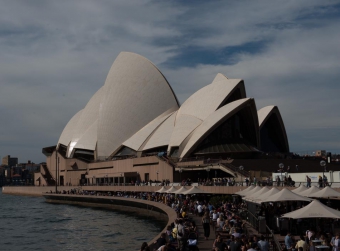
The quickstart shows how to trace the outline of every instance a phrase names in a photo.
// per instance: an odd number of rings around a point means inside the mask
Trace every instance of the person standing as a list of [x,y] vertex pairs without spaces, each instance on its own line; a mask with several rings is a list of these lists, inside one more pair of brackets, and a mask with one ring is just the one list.
[[307,175],[306,174],[307,186],[307,187],[311,187],[311,178]]
[[201,204],[201,202],[199,202],[199,205],[197,207],[198,214],[201,218],[203,215],[203,208]]
[[301,234],[300,239],[297,243],[295,247],[295,249],[299,249],[300,247],[304,250],[302,251],[308,251],[308,246],[304,239],[304,236],[302,235]]
[[183,242],[186,241],[185,236],[185,229],[183,224],[183,220],[181,219],[179,219],[179,223],[177,227],[177,238],[178,246],[180,249],[181,250],[183,246]]
[[[262,234],[261,237],[259,241],[258,242],[258,246],[260,249],[260,251],[269,251],[269,245],[268,241],[266,241],[264,236]],[[305,249],[304,251],[306,251]]]
[[291,233],[289,231],[285,237],[285,246],[288,251],[294,250],[293,249],[293,241],[291,237]]
[[235,238],[235,240],[230,242],[230,246],[229,250],[232,251],[240,251],[241,249],[241,243],[239,239],[240,238]]
[[210,217],[208,212],[205,212],[204,216],[202,218],[202,223],[204,231],[204,234],[205,240],[209,240],[208,239],[210,235]]
[[332,238],[330,244],[332,247],[332,251],[340,251],[340,238],[339,233],[336,233],[336,236]]

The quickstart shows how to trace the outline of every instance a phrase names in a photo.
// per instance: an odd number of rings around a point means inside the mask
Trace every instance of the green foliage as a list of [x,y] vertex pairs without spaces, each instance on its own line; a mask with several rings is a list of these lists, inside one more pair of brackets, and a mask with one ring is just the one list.
[[216,208],[220,206],[221,206],[221,202],[223,201],[224,202],[232,202],[232,196],[230,195],[219,195],[221,196],[216,195],[216,196],[211,197],[209,202]]

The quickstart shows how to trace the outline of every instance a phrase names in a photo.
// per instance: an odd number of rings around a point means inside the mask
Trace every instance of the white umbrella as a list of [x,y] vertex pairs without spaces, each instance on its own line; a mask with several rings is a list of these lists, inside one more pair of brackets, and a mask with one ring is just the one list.
[[299,193],[299,195],[303,196],[307,196],[308,198],[308,196],[317,192],[321,190],[315,186],[313,186],[308,189],[304,191]]
[[262,199],[263,200],[275,194],[276,194],[282,190],[277,189],[279,188],[274,187],[267,192],[261,195],[254,200],[255,203],[260,204],[262,203]]
[[165,193],[173,193],[178,190],[176,188],[172,186],[172,187],[165,191]]
[[259,191],[260,189],[261,191],[261,187],[257,186],[255,188],[248,191],[242,194],[241,196],[245,196],[245,197],[249,195],[253,194]]
[[300,186],[297,188],[291,191],[297,194],[301,194],[299,193],[303,192],[308,189],[306,186],[302,185],[303,186]]
[[299,195],[294,193],[289,190],[285,188],[279,192],[267,198],[262,200],[262,202],[270,202],[287,201],[310,201],[311,199]]
[[269,191],[270,191],[270,189],[266,187],[264,187],[258,191],[243,198],[244,200],[251,201],[255,199],[259,196]]
[[178,194],[183,194],[185,191],[189,190],[183,186],[182,187],[173,193]]
[[235,193],[235,194],[240,195],[242,196],[244,192],[245,193],[246,193],[251,190],[255,188],[256,187],[252,185],[247,188],[241,191]]
[[340,217],[340,213],[339,211],[326,206],[317,200],[313,200],[310,204],[302,208],[286,214],[282,215],[282,218],[291,218],[295,219],[304,218],[335,218],[339,219]]
[[163,185],[162,188],[156,191],[158,193],[166,193],[167,190]]
[[208,192],[207,192],[198,188],[197,186],[193,186],[193,187],[182,193],[185,194],[197,194],[210,193]]
[[316,192],[309,195],[308,197],[321,198],[338,197],[340,197],[340,193],[328,186],[326,186],[326,187]]

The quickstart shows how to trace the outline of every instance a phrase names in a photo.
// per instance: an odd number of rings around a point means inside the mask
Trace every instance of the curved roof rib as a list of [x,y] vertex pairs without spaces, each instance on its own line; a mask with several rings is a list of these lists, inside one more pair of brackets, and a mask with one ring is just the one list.
[[84,149],[94,151],[96,147],[97,137],[97,128],[98,120],[97,120],[88,128],[87,129],[85,133],[84,131],[84,136],[79,139],[73,147],[72,149],[71,146],[72,143],[71,143],[69,148],[68,149],[68,157],[72,157],[75,149]]
[[142,150],[147,150],[164,146],[168,146],[172,132],[174,128],[174,123],[176,115],[175,111],[171,116],[166,119],[153,133],[147,141],[142,147]]
[[212,83],[202,88],[189,97],[181,106],[176,116],[175,127],[169,144],[168,151],[173,147],[179,146],[187,136],[211,114],[224,105],[230,102],[246,97],[246,94],[243,80],[239,79],[228,79],[225,75],[218,73]]
[[[69,157],[73,150],[73,148],[77,148],[90,150],[94,150],[97,140],[97,132],[90,128],[97,127],[97,123],[99,114],[99,110],[100,104],[103,98],[104,93],[104,89],[102,86],[92,97],[87,104],[84,109],[77,123],[76,128],[72,136],[71,142],[68,151],[67,157]],[[80,140],[83,143],[79,143]]]
[[174,113],[174,110],[178,110],[176,108],[172,108],[162,114],[149,123],[141,129],[131,137],[122,144],[136,151],[140,150],[139,149],[142,145],[153,132],[167,119]]
[[59,144],[64,144],[62,145],[68,146],[71,141],[72,137],[76,127],[78,121],[81,115],[83,110],[81,110],[78,112],[72,117],[64,128],[62,133],[59,138],[57,146],[59,146]]
[[289,145],[287,136],[284,124],[279,110],[277,106],[267,106],[258,110],[259,125],[261,141],[261,150],[268,152],[273,151],[271,147],[274,144],[278,151],[283,152],[289,152]]
[[179,152],[181,158],[184,158],[191,154],[192,151],[212,132],[220,125],[227,120],[232,116],[241,110],[247,107],[250,107],[252,112],[252,119],[254,124],[257,142],[257,146],[259,145],[258,124],[258,120],[257,116],[255,103],[253,99],[249,98],[239,100],[235,101],[228,104],[219,109],[212,114],[199,126],[192,133],[183,143],[180,147]]
[[100,111],[98,123],[97,157],[102,157],[109,156],[115,153],[123,143],[151,121],[166,111],[174,107],[178,108],[178,103],[174,94],[167,81],[157,68],[147,59],[137,54],[125,52],[121,52],[114,62],[108,74],[104,87],[105,96]]

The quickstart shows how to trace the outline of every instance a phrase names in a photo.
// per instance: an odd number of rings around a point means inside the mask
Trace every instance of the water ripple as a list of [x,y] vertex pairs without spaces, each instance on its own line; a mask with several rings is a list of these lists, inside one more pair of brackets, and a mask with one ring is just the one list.
[[21,251],[22,250],[48,250],[52,251],[65,250],[83,250],[87,251],[98,250],[137,250],[143,241],[149,241],[162,230],[164,226],[164,222],[158,221],[149,217],[147,218],[130,213],[126,214],[121,212],[116,212],[111,210],[58,204],[52,204],[46,203],[44,198],[40,197],[14,196],[2,194],[0,191],[0,230],[1,234],[0,243],[1,250]]

